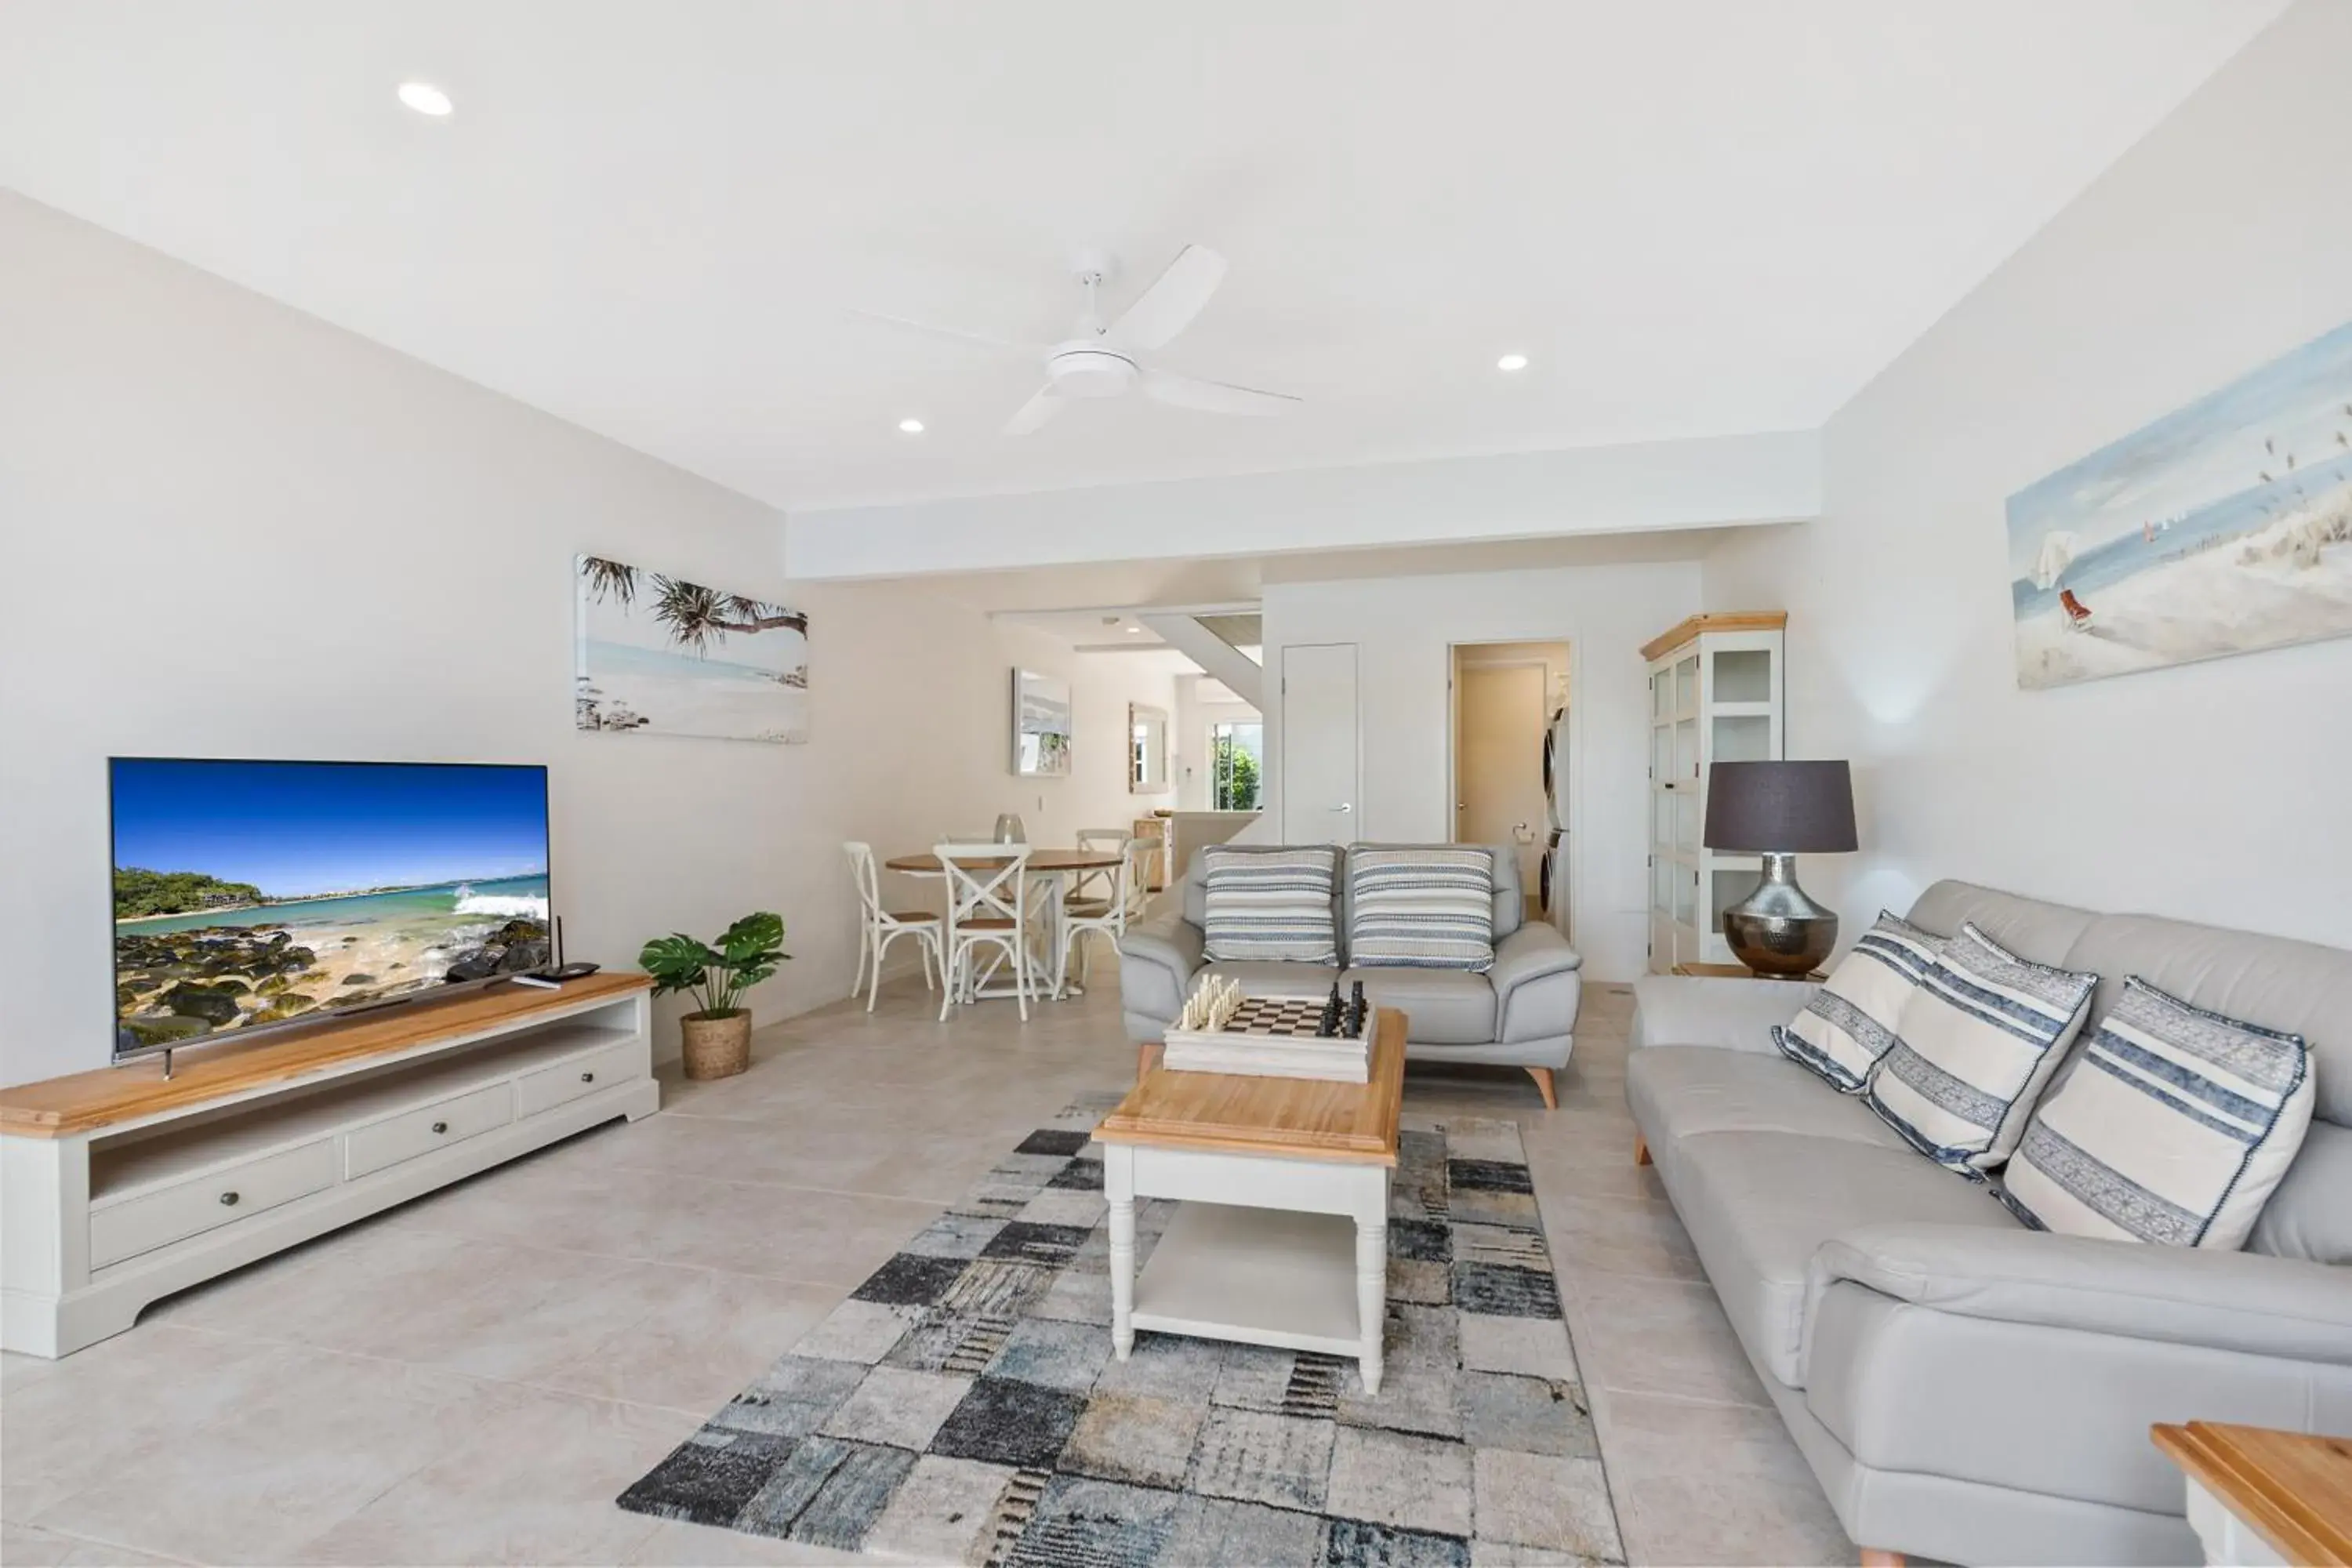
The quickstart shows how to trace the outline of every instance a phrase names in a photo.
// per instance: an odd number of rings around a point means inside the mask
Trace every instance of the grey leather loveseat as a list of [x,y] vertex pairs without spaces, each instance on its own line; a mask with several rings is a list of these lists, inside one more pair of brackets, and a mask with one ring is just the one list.
[[1291,963],[1208,963],[1204,956],[1205,896],[1197,856],[1180,881],[1180,908],[1129,930],[1120,944],[1123,1011],[1129,1038],[1141,1045],[1159,1041],[1202,973],[1237,980],[1247,993],[1322,993],[1337,980],[1344,987],[1361,980],[1370,1001],[1403,1011],[1409,1018],[1408,1058],[1514,1066],[1528,1070],[1548,1105],[1554,1103],[1553,1072],[1569,1062],[1580,994],[1580,959],[1556,927],[1525,919],[1526,903],[1515,852],[1508,847],[1492,847],[1495,865],[1494,922],[1496,962],[1489,973],[1346,965],[1348,919],[1344,847],[1334,900],[1334,919],[1343,963],[1336,967]]
[[1865,1106],[1776,1054],[1768,1033],[1803,1006],[1811,988],[1782,982],[1648,977],[1640,980],[1627,1095],[1647,1148],[1746,1352],[1852,1539],[1865,1548],[1962,1563],[2189,1563],[2202,1560],[2184,1517],[2183,1477],[2150,1444],[2149,1424],[2196,1419],[2352,1434],[2352,952],[2148,917],[2092,913],[1948,880],[1928,889],[1906,918],[1941,936],[1970,920],[2020,956],[2102,976],[2090,1016],[2095,1021],[2130,973],[2209,1011],[2305,1036],[2313,1051],[2317,1118],[2243,1251],[2197,1250],[2041,1233],[2023,1226],[1986,1191],[1918,1156]]

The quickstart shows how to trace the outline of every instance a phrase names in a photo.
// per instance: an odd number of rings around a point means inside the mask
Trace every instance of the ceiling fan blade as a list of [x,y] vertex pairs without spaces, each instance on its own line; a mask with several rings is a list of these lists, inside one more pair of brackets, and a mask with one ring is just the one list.
[[1141,377],[1141,387],[1146,395],[1172,405],[1223,414],[1260,416],[1282,413],[1301,404],[1302,400],[1295,396],[1148,369]]
[[1003,427],[1003,433],[1009,435],[1024,435],[1034,431],[1045,424],[1060,411],[1064,401],[1055,395],[1050,384],[1041,389],[1014,413]]
[[1228,268],[1225,259],[1218,253],[1199,245],[1187,245],[1152,284],[1108,327],[1107,336],[1121,344],[1156,350],[1172,340],[1194,319],[1218,288]]
[[1048,345],[1020,342],[990,335],[918,321],[854,306],[845,308],[851,315],[932,336],[1040,358],[1049,352]]

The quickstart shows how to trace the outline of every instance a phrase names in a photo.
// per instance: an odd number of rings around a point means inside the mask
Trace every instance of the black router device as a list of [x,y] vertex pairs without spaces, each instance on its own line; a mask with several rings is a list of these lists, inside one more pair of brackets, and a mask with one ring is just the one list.
[[566,963],[563,957],[563,929],[562,918],[553,917],[554,963],[537,971],[512,976],[516,983],[539,988],[557,988],[563,982],[585,977],[599,972],[601,966],[593,963]]

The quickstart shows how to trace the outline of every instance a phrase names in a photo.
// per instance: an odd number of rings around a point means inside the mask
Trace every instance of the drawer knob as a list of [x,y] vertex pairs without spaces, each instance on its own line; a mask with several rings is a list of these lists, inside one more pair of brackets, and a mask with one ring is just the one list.
[[240,1195],[236,1191],[231,1190],[221,1194],[218,1200],[224,1206],[235,1206],[240,1200]]
[[436,1134],[444,1134],[448,1131],[448,1124],[445,1121],[436,1121],[431,1124],[431,1131]]
[[581,1081],[584,1083],[593,1083],[596,1075],[592,1071],[583,1071],[581,1075]]

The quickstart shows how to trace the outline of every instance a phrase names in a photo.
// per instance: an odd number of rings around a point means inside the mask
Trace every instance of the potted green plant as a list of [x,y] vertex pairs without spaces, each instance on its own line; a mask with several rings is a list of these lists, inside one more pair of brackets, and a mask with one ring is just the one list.
[[785,924],[777,913],[762,911],[742,917],[720,933],[714,945],[680,932],[650,940],[642,950],[638,963],[655,981],[655,994],[688,993],[701,1005],[682,1018],[683,1057],[686,1077],[698,1080],[740,1074],[748,1068],[751,1015],[740,1003],[745,991],[773,975],[790,956],[780,949]]

